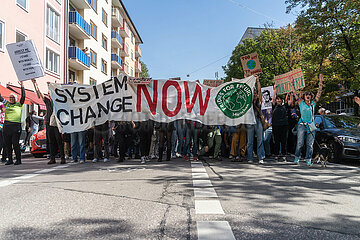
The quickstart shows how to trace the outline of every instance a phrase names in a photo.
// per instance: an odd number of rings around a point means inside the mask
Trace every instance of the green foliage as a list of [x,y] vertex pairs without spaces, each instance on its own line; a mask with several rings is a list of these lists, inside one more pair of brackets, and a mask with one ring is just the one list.
[[150,76],[150,74],[149,74],[147,66],[144,62],[140,61],[141,65],[141,71],[142,77],[149,78]]

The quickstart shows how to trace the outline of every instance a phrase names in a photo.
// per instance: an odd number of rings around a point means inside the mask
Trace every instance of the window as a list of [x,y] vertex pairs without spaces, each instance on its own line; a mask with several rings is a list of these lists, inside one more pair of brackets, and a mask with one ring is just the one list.
[[97,0],[92,0],[91,3],[91,5],[95,12],[97,12]]
[[60,41],[60,15],[53,10],[53,9],[48,6],[46,12],[46,35],[53,40],[59,43]]
[[89,82],[90,85],[96,85],[97,81],[94,79],[90,77]]
[[3,50],[4,50],[5,38],[5,23],[1,21],[0,22],[0,51]]
[[55,73],[59,74],[59,70],[60,56],[52,51],[48,49],[46,49],[46,69]]
[[69,82],[75,82],[76,80],[76,75],[74,71],[69,70]]
[[104,9],[102,9],[102,19],[103,23],[107,26],[108,25],[108,21],[107,20],[108,16]]
[[102,46],[106,51],[107,49],[107,39],[103,33],[102,35]]
[[95,52],[91,49],[90,50],[90,55],[91,65],[95,67],[96,69],[97,65],[97,53]]
[[131,31],[131,42],[134,43],[134,35]]
[[132,49],[131,52],[131,59],[134,60],[134,53]]
[[16,0],[17,4],[23,8],[26,9],[28,8],[28,0]]
[[101,71],[105,74],[107,74],[107,62],[103,59],[102,58]]
[[91,36],[95,38],[97,41],[97,26],[91,21],[90,20],[91,30]]
[[26,40],[27,36],[24,34],[18,31],[16,31],[16,42],[21,42]]
[[133,67],[131,67],[131,76],[133,76],[134,72]]
[[76,46],[76,42],[73,38],[69,37],[69,46]]

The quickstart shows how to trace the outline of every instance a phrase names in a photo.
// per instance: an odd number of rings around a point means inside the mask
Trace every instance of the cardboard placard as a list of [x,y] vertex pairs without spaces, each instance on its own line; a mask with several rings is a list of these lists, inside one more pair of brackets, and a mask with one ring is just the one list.
[[151,82],[152,78],[142,78],[130,77],[127,79],[127,83],[130,84],[140,84],[147,85]]
[[259,60],[257,52],[255,52],[241,57],[241,61],[245,76],[246,77],[259,73],[262,73],[262,71]]
[[44,70],[34,43],[32,40],[25,41],[16,43],[8,44],[6,46],[8,52],[16,74],[19,81],[23,81],[44,76],[45,75]]
[[284,94],[292,91],[291,89],[291,85],[293,82],[295,89],[296,90],[301,89],[305,87],[305,82],[303,74],[301,68],[298,68],[291,71],[281,75],[277,76],[274,77],[275,83],[277,84],[276,89],[277,87],[277,94]]
[[224,80],[216,80],[208,79],[204,79],[203,82],[204,85],[211,87],[216,87],[224,83]]

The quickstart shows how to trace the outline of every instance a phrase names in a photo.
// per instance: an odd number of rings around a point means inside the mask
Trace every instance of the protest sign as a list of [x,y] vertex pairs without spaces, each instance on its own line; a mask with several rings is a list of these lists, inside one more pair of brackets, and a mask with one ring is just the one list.
[[142,78],[128,77],[127,83],[130,84],[149,84],[152,79],[150,78]]
[[225,80],[218,80],[204,79],[203,82],[204,85],[211,87],[217,87],[225,82],[223,81]]
[[301,89],[305,87],[305,83],[303,75],[301,68],[300,68],[293,70],[284,74],[277,76],[274,77],[275,82],[277,91],[277,94],[284,94],[292,91],[291,89],[291,85],[294,84],[295,90]]
[[44,70],[41,63],[39,56],[33,41],[31,40],[16,43],[8,44],[6,46],[8,52],[19,81],[23,81],[44,76]]
[[243,68],[245,76],[246,77],[259,73],[262,73],[262,71],[259,60],[257,52],[255,52],[241,57],[241,61]]
[[261,110],[270,109],[272,108],[272,99],[273,93],[274,91],[273,86],[271,86],[267,87],[261,88],[263,101],[262,102]]
[[87,86],[75,84],[71,85],[64,85],[52,83],[48,86],[53,103],[55,115],[58,119],[63,131],[67,133],[82,131],[110,120],[115,121],[145,121],[150,119],[159,122],[171,122],[178,119],[186,119],[201,122],[207,125],[224,125],[234,126],[240,124],[255,124],[255,118],[252,106],[252,93],[257,79],[253,76],[240,80],[235,80],[215,88],[210,88],[196,82],[190,81],[158,80],[152,80],[148,85],[136,84],[127,84],[127,76],[121,75],[103,83],[92,86]]

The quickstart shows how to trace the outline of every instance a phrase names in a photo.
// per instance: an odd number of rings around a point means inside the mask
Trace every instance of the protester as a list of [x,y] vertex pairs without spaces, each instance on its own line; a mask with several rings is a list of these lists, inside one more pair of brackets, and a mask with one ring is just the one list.
[[125,159],[125,154],[129,147],[130,147],[132,140],[134,136],[134,132],[135,124],[132,122],[121,121],[115,123],[115,137],[119,145],[119,157],[117,162],[123,162]]
[[185,144],[183,150],[183,156],[186,161],[188,161],[190,157],[190,153],[192,153],[193,158],[194,162],[198,160],[198,137],[201,127],[201,123],[189,120],[186,120],[185,127]]
[[321,108],[318,110],[318,114],[321,115],[325,115],[326,109],[325,108]]
[[253,106],[256,122],[255,124],[247,124],[245,125],[247,134],[247,147],[248,161],[249,163],[253,163],[253,147],[255,134],[256,134],[257,142],[257,154],[259,161],[260,165],[264,163],[265,154],[263,140],[263,128],[260,117],[261,117],[261,108],[262,98],[261,87],[260,82],[258,76],[256,76],[257,88],[258,92],[254,91],[253,98]]
[[[203,156],[206,154],[210,154],[209,157],[214,159],[220,161],[222,160],[219,155],[221,146],[221,142],[222,138],[221,137],[220,126],[206,126],[204,125],[202,129],[202,147],[200,151],[200,155]],[[213,150],[213,154],[211,154],[210,150]]]
[[301,156],[301,150],[304,144],[304,140],[306,139],[306,154],[305,159],[308,166],[312,165],[313,144],[315,139],[316,127],[314,121],[315,107],[321,96],[323,84],[323,76],[321,73],[319,76],[319,89],[314,100],[313,95],[310,91],[305,92],[301,98],[297,95],[294,85],[292,83],[292,91],[295,97],[296,103],[299,105],[300,109],[301,116],[298,123],[297,130],[297,140],[294,163],[299,164],[299,160]]
[[80,160],[80,163],[85,163],[85,154],[86,136],[87,132],[86,130],[84,131],[74,132],[70,134],[71,136],[71,151],[73,162],[76,163],[78,162],[78,156]]
[[109,153],[109,123],[107,120],[105,123],[95,126],[94,131],[94,159],[91,161],[94,163],[98,162],[101,158],[102,156],[101,151],[102,153],[102,140],[104,144],[104,161],[105,163],[109,161],[110,154]]
[[[180,158],[182,155],[184,143],[184,135],[185,121],[184,119],[174,120],[174,125],[176,132],[176,134],[177,138],[173,139],[172,145],[173,147],[173,153],[175,153],[176,157]],[[175,146],[177,146],[177,147],[175,150]],[[177,145],[176,143],[177,140]]]
[[30,122],[30,127],[31,131],[30,132],[30,136],[32,136],[38,132],[39,130],[39,128],[40,122],[44,120],[44,117],[37,116],[35,111],[31,111],[30,114],[29,118]]
[[356,96],[354,98],[355,103],[357,103],[360,107],[360,98]]
[[172,142],[172,135],[174,128],[175,130],[174,122],[166,123],[161,123],[155,122],[155,127],[159,132],[159,155],[158,162],[162,162],[163,157],[164,147],[165,141],[166,143],[167,152],[166,155],[166,161],[170,161],[171,156]]
[[151,144],[150,144],[153,132],[154,124],[154,122],[150,120],[149,120],[138,123],[140,124],[139,130],[140,140],[140,147],[141,159],[141,163],[145,163],[146,161],[150,160],[150,156],[149,158]]
[[230,159],[233,161],[243,161],[244,157],[245,159],[246,149],[246,129],[244,124],[241,124],[237,126],[238,127],[230,128],[230,132],[232,128],[232,138],[231,144]]
[[[5,120],[3,126],[3,136],[5,143],[8,160],[4,165],[10,165],[12,164],[17,165],[21,164],[21,157],[20,146],[19,141],[22,129],[21,126],[21,117],[22,113],[23,105],[25,101],[25,90],[23,86],[23,82],[20,82],[21,86],[21,97],[19,102],[17,102],[17,94],[11,93],[9,97],[9,101],[7,101],[2,97],[0,92],[0,102],[4,102],[5,112]],[[16,159],[15,164],[13,161],[12,153],[14,148]]]
[[0,104],[0,154],[2,155],[1,160],[2,163],[6,162],[6,152],[5,145],[3,137],[3,125],[5,120],[4,105],[2,104]]
[[281,155],[284,161],[286,161],[287,151],[287,144],[286,146],[287,141],[288,131],[288,124],[287,113],[288,105],[287,101],[288,93],[286,97],[285,104],[280,96],[277,96],[277,88],[275,83],[274,88],[272,104],[272,133],[274,137],[274,148],[275,160],[278,160]]
[[38,97],[42,99],[44,102],[46,106],[46,114],[45,118],[46,130],[46,136],[50,146],[49,151],[50,149],[50,160],[47,164],[55,164],[56,162],[55,157],[56,159],[57,151],[58,149],[60,152],[61,164],[65,164],[66,162],[65,158],[63,142],[62,137],[57,126],[52,126],[51,121],[55,121],[56,122],[55,116],[53,114],[53,109],[52,100],[48,97],[43,95],[40,91],[38,87],[37,83],[35,79],[32,79],[33,84]]

